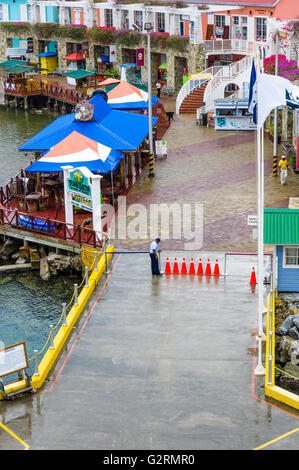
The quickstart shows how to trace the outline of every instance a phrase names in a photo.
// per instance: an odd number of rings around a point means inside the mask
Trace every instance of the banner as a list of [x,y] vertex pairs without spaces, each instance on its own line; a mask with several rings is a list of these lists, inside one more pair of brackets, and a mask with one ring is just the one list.
[[27,48],[26,52],[29,53],[33,53],[34,50],[33,45],[33,38],[31,37],[32,38],[27,38]]
[[109,48],[109,61],[112,62],[116,62],[117,58],[116,57],[116,45],[110,45]]
[[136,62],[137,66],[144,66],[144,49],[137,49],[136,52]]

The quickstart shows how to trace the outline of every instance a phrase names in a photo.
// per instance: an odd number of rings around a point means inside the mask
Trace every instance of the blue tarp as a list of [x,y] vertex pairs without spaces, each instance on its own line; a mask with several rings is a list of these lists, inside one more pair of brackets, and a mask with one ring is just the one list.
[[41,230],[47,232],[54,232],[55,228],[55,226],[53,223],[49,223],[45,220],[34,218],[27,216],[20,215],[19,217],[18,215],[18,226],[22,228],[26,228],[31,230],[32,228],[36,230]]
[[[19,148],[18,150],[42,152],[50,150],[53,146],[62,140],[72,132],[76,131],[114,150],[125,151],[133,151],[137,149],[148,134],[148,116],[121,111],[113,110],[103,99],[98,93],[90,102],[94,105],[94,120],[85,122],[75,120],[75,113],[60,117],[45,128]],[[157,122],[158,118],[153,117],[152,121],[153,125]]]
[[[127,111],[138,110],[143,110],[148,109],[148,101],[139,101],[141,102],[136,102],[116,103],[108,103],[111,108],[117,110]],[[159,100],[160,99],[152,95],[152,107],[156,106],[155,105]]]

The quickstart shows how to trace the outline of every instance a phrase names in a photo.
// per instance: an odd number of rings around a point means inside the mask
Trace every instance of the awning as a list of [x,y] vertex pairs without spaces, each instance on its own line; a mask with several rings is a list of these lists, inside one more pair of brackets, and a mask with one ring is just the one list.
[[82,52],[76,52],[72,54],[65,57],[64,60],[74,61],[78,61],[83,60],[83,57]]
[[98,84],[101,86],[106,86],[114,84],[120,83],[120,80],[113,78],[110,77],[108,78]]
[[[114,87],[111,91],[108,92],[108,103],[113,109],[132,110],[139,110],[148,109],[148,93],[145,91],[125,81],[120,81],[120,83]],[[157,97],[152,96],[152,104],[153,106],[159,101]]]
[[69,165],[76,167],[86,166],[92,173],[107,174],[116,170],[123,155],[120,151],[114,150],[83,135],[74,131],[60,142],[55,145],[51,150],[43,155],[40,159],[29,166],[25,171],[32,172],[50,173],[52,172],[63,171],[62,166]]
[[159,66],[159,69],[162,69],[167,70],[167,64],[168,63],[164,62]]
[[7,67],[17,65],[26,65],[27,63],[26,61],[18,60],[8,60],[0,63],[0,67]]
[[50,57],[57,56],[57,52],[42,52],[44,53],[35,54],[35,56],[40,57]]
[[36,68],[37,67],[32,66],[22,65],[14,65],[16,66],[6,67],[2,70],[7,73],[20,74],[26,72],[28,72]]
[[89,76],[95,75],[95,72],[93,72],[81,69],[76,70],[68,71],[62,75],[76,79],[78,79],[85,78]]
[[[80,121],[76,121],[75,113],[69,114],[58,118],[20,147],[19,150],[26,151],[43,152],[49,150],[55,145],[74,131],[80,132],[79,133],[115,150],[124,151],[136,151],[148,134],[148,116],[134,113],[114,110],[110,107],[98,93],[90,101],[94,106],[93,120],[85,122]],[[153,127],[156,123],[158,118],[154,117],[152,119]]]

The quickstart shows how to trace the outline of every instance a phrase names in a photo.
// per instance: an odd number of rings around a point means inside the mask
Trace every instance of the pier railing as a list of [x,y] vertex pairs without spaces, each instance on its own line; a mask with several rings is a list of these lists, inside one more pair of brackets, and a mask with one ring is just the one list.
[[66,223],[66,222],[48,218],[32,216],[17,210],[2,208],[0,210],[0,224],[5,227],[9,227],[20,230],[28,230],[31,232],[64,241],[69,244],[88,245],[97,248],[102,248],[102,241],[96,231],[92,229],[84,227],[80,225]]

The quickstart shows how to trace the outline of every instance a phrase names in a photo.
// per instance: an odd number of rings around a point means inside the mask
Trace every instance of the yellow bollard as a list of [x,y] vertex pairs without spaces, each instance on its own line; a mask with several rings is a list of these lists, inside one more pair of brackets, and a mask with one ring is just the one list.
[[277,176],[277,156],[273,156],[273,171],[272,176]]
[[154,171],[154,155],[150,154],[149,157],[149,175],[147,176],[152,177],[154,177],[155,176]]

